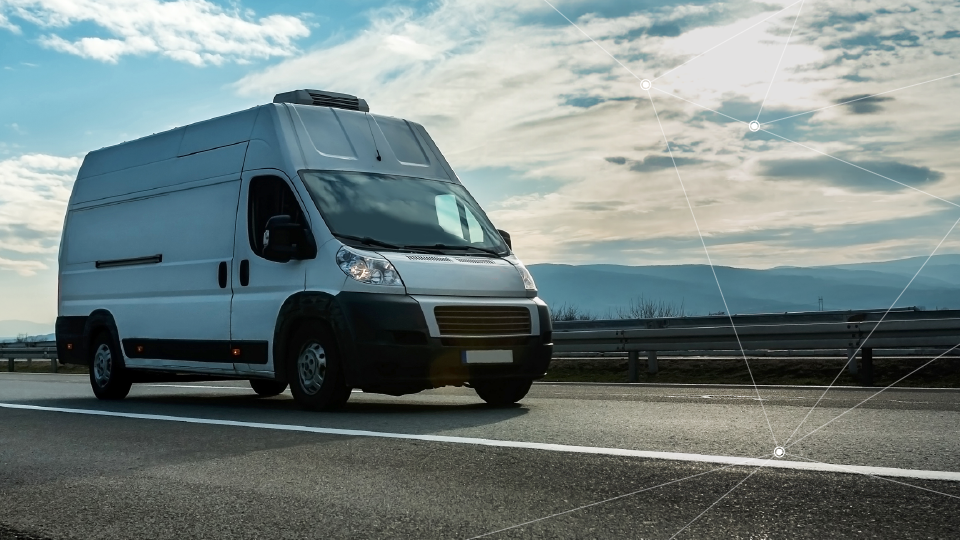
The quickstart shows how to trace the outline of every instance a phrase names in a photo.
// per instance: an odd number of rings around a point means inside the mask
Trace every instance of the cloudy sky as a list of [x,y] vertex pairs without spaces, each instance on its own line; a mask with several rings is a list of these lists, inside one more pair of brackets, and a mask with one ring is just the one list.
[[[424,123],[463,180],[500,228],[512,232],[518,254],[527,262],[662,264],[706,261],[697,224],[715,264],[760,268],[880,260],[930,254],[960,215],[960,109],[960,9],[957,1],[768,0],[697,1],[557,0],[555,10],[543,0],[344,1],[80,0],[0,0],[0,318],[52,322],[56,314],[56,258],[65,204],[82,157],[91,150],[271,101],[275,92],[317,87],[367,98],[373,111]],[[939,252],[960,253],[959,231],[945,241]]]

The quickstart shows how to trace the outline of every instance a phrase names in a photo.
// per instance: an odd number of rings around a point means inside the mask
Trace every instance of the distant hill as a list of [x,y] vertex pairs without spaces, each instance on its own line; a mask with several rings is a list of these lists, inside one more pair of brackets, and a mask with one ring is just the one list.
[[[783,267],[761,270],[716,266],[717,275],[731,313],[766,313],[819,310],[818,297],[823,297],[825,310],[888,308],[927,257],[917,257],[893,261],[814,267]],[[539,288],[540,296],[554,308],[564,304],[573,305],[602,317],[628,304],[637,297],[683,304],[687,314],[705,314],[726,311],[709,265],[642,266],[534,264],[529,267]],[[896,306],[921,306],[927,309],[960,308],[960,255],[941,255],[933,258],[900,299]]]
[[30,321],[18,320],[2,320],[0,323],[0,340],[16,338],[19,334],[26,334],[30,336],[50,334],[54,332],[54,323],[38,323]]

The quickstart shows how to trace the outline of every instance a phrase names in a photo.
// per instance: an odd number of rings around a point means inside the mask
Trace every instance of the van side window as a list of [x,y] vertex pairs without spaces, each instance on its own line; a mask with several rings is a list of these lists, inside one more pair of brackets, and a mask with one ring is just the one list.
[[305,224],[303,212],[293,192],[284,180],[275,176],[254,177],[250,183],[248,197],[248,230],[250,246],[254,253],[259,256],[263,256],[263,237],[267,222],[272,217],[279,215],[289,215],[295,223]]

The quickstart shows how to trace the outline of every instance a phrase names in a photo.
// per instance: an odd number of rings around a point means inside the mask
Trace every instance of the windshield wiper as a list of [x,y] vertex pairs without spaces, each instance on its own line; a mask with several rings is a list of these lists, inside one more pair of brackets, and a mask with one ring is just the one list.
[[500,253],[490,249],[467,245],[453,245],[441,244],[428,245],[405,245],[404,248],[413,249],[432,249],[436,250],[451,249],[460,249],[464,250],[469,249],[476,250],[485,253],[500,257]]
[[374,239],[370,237],[361,237],[336,233],[333,233],[334,236],[340,239],[352,240],[370,246],[377,246],[392,249],[402,249],[401,247],[390,243]]

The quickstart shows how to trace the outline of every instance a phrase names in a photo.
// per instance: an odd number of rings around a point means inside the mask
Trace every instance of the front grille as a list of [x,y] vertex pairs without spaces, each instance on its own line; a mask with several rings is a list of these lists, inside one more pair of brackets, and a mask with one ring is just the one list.
[[524,307],[498,306],[438,306],[434,308],[434,313],[441,335],[477,336],[496,335],[528,335],[531,331],[530,311]]

